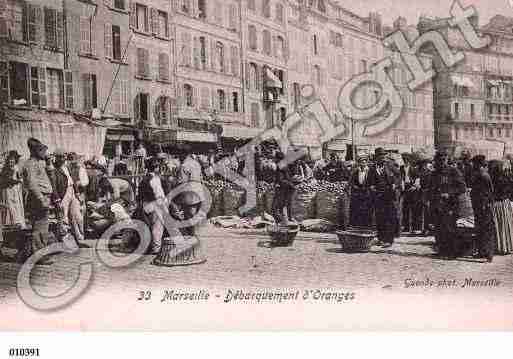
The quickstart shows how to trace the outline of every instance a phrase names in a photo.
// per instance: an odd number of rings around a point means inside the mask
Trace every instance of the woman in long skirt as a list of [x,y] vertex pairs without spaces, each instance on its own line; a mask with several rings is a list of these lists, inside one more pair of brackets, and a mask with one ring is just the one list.
[[511,167],[508,161],[490,161],[490,175],[492,179],[494,187],[494,200],[492,209],[493,213],[493,218],[497,234],[497,238],[496,253],[504,255],[512,253],[513,249],[512,239],[513,233],[513,214],[512,205],[509,196],[511,189],[512,182],[511,171]]
[[0,174],[0,203],[3,207],[0,213],[0,225],[18,225],[22,228],[26,227],[25,219],[25,215],[23,198],[22,177],[18,166],[19,160],[21,156],[15,151],[10,151],[7,156],[5,164]]

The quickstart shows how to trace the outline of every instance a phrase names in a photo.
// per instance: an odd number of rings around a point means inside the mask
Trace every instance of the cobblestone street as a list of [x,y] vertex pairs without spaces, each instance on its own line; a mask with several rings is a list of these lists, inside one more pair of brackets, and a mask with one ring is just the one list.
[[[422,296],[454,295],[459,296],[470,291],[477,296],[483,295],[492,302],[510,300],[513,293],[513,262],[511,256],[496,256],[492,265],[467,258],[451,261],[438,260],[432,256],[432,237],[401,237],[393,247],[385,250],[374,246],[369,253],[346,254],[342,252],[336,236],[331,234],[300,233],[292,248],[267,248],[269,238],[263,231],[208,228],[208,236],[202,237],[207,260],[206,264],[183,267],[159,267],[151,263],[153,256],[146,256],[139,262],[127,268],[110,269],[95,258],[94,241],[89,241],[90,249],[81,249],[79,254],[73,255],[61,254],[52,258],[56,262],[51,266],[37,266],[30,277],[34,286],[42,295],[55,295],[69,287],[77,276],[79,263],[94,260],[94,277],[84,298],[100,293],[114,293],[136,303],[139,291],[160,288],[177,289],[200,288],[224,291],[228,288],[241,289],[308,289],[324,288],[357,292],[368,299],[391,294],[403,296],[407,294]],[[16,279],[20,265],[3,262],[0,266],[0,300],[4,308],[22,304],[16,293]],[[500,284],[495,287],[461,289],[467,278],[478,280],[496,279]],[[415,280],[424,282],[428,279],[434,282],[434,287],[427,289],[423,286],[409,287]],[[450,289],[445,283],[438,287],[439,280],[449,282],[456,280],[457,285]]]

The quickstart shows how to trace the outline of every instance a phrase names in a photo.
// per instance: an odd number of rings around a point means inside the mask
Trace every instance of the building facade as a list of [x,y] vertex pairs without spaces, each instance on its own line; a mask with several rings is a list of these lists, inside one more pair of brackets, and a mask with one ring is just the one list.
[[513,27],[513,19],[497,15],[486,25],[479,28],[478,17],[472,19],[474,26],[483,34],[492,36],[492,43],[487,48],[478,50],[470,48],[459,31],[448,26],[447,19],[438,19],[420,18],[418,27],[420,32],[435,30],[442,34],[452,49],[463,52],[464,60],[449,69],[438,63],[438,73],[434,81],[435,134],[438,145],[458,153],[464,150],[474,154],[483,154],[490,158],[501,158],[506,153],[512,153],[513,138],[512,125],[513,99],[512,95],[513,73],[513,36],[511,35]]

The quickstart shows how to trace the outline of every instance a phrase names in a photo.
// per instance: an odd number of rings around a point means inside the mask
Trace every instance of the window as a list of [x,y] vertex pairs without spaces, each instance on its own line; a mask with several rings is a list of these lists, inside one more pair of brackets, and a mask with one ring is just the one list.
[[[35,106],[39,106],[40,105],[40,101],[39,80],[39,68],[35,67],[33,67],[29,70],[31,70],[30,76],[31,82],[31,104]],[[0,97],[0,103],[2,103],[3,102]],[[0,71],[2,71],[2,69],[0,66]]]
[[360,72],[363,73],[367,72],[367,61],[365,60],[361,60],[360,67]]
[[181,8],[182,12],[189,14],[191,8],[190,7],[190,0],[182,0],[182,3]]
[[457,103],[454,103],[454,113],[456,118],[459,117],[459,103],[455,102]]
[[226,98],[224,90],[217,90],[218,103],[219,107],[219,111],[223,112],[226,111]]
[[191,36],[188,32],[183,32],[181,42],[182,40],[181,55],[181,65],[184,66],[191,66]]
[[112,55],[113,59],[120,61],[121,61],[121,42],[120,27],[116,25],[112,25]]
[[256,10],[255,1],[256,0],[248,0],[247,3],[248,9],[254,11]]
[[193,101],[193,89],[191,85],[187,84],[186,83],[183,87],[184,93],[185,105],[188,107],[192,107],[194,102]]
[[492,127],[488,127],[488,135],[489,137],[493,137],[494,136],[494,132]]
[[84,101],[83,106],[84,111],[90,111],[94,108],[98,108],[97,97],[97,79],[95,74],[82,74],[82,78],[83,98]]
[[250,49],[253,50],[257,50],[257,40],[256,27],[253,25],[249,25],[248,28],[249,46]]
[[114,0],[114,8],[118,9],[125,10],[125,0]]
[[64,40],[63,17],[63,13],[51,8],[45,7],[44,10],[45,36],[45,45],[51,48],[63,49]]
[[278,3],[277,5],[276,3],[276,21],[280,23],[283,23],[284,21],[284,9],[282,4]]
[[220,72],[224,73],[225,72],[224,55],[224,46],[221,42],[217,42],[216,45],[216,52],[218,64],[218,68]]
[[470,114],[473,119],[475,116],[475,106],[474,104],[470,104]]
[[282,85],[279,89],[281,95],[282,94],[283,96],[285,88],[284,74],[283,70],[275,70],[274,73],[276,76],[280,81]]
[[149,50],[142,48],[137,48],[137,76],[140,77],[145,78],[149,78],[150,76],[149,61]]
[[285,42],[283,38],[284,37],[278,36],[276,38],[275,49],[276,47],[276,57],[280,59],[285,59],[286,56],[285,55],[286,51]]
[[156,126],[165,126],[169,125],[170,121],[170,106],[171,102],[169,97],[165,96],[160,96],[157,100],[155,106],[156,106],[155,113],[155,122]]
[[41,30],[40,25],[42,18],[41,7],[34,5],[28,4],[28,42],[34,43],[38,41],[38,36]]
[[318,10],[323,13],[327,12],[326,11],[326,6],[324,0],[318,0]]
[[239,99],[238,92],[233,92],[232,95],[232,100],[233,112],[239,112]]
[[61,70],[51,69],[47,69],[47,87],[48,107],[54,109],[64,109],[64,84],[63,75]]
[[237,47],[236,46],[232,46],[231,49],[231,71],[234,76],[238,77],[239,75],[240,66],[239,59],[239,52]]
[[269,55],[271,55],[271,36],[269,32],[270,31],[264,30],[263,33],[263,50],[264,54]]
[[169,81],[170,77],[169,76],[169,55],[165,53],[160,53],[158,59],[158,77],[160,81]]
[[270,0],[262,0],[262,13],[264,17],[268,18],[271,16],[270,5]]
[[317,35],[314,34],[313,37],[313,49],[314,55],[318,55],[318,40]]
[[252,103],[251,106],[251,126],[257,128],[259,127],[260,119],[260,113],[259,104],[257,103]]
[[[117,78],[114,84],[113,91],[112,90],[111,112],[115,114],[122,115],[128,115],[129,109],[130,98],[129,97],[129,90],[130,86],[129,84],[129,80]],[[138,121],[139,111],[139,107],[134,108],[134,118]],[[136,97],[136,103],[138,104],[139,97]],[[143,106],[145,105],[144,101],[148,99],[143,99]]]
[[24,5],[24,2],[16,0],[9,0],[7,3],[7,15],[11,22],[11,26],[9,29],[11,39],[15,41],[26,42],[28,41],[26,28],[27,16],[26,9]]
[[169,36],[169,21],[167,12],[161,11],[159,9],[158,14],[158,30],[157,32],[158,36],[166,38],[170,37]]
[[207,15],[207,11],[205,10],[207,9],[205,0],[198,0],[198,17],[201,19],[206,19]]
[[89,55],[93,54],[92,28],[92,21],[91,17],[80,17],[80,53],[82,54]]
[[139,93],[136,97],[134,103],[134,117],[137,123],[138,122],[148,122],[149,120],[149,94],[145,93]]
[[206,45],[206,41],[205,37],[201,37],[199,38],[200,52],[200,60],[202,68],[202,69],[206,69],[207,67],[207,60]]
[[253,63],[251,63],[249,67],[249,68],[248,89],[253,90],[258,90],[258,72],[257,65]]
[[10,77],[11,95],[11,99],[12,103],[18,103],[21,105],[29,105],[29,85],[28,78],[29,80],[28,66],[27,64],[18,62],[10,62]]
[[139,31],[148,32],[149,32],[148,10],[148,7],[144,5],[138,4],[136,4],[136,27]]
[[235,5],[231,4],[229,7],[229,28],[232,30],[237,30],[237,19],[238,15],[237,13],[237,9]]

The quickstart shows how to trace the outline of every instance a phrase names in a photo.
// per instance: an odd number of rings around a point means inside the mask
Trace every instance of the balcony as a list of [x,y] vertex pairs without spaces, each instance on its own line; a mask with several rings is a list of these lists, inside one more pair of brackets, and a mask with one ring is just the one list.
[[488,114],[487,117],[487,122],[513,122],[513,114],[494,114],[492,115]]

